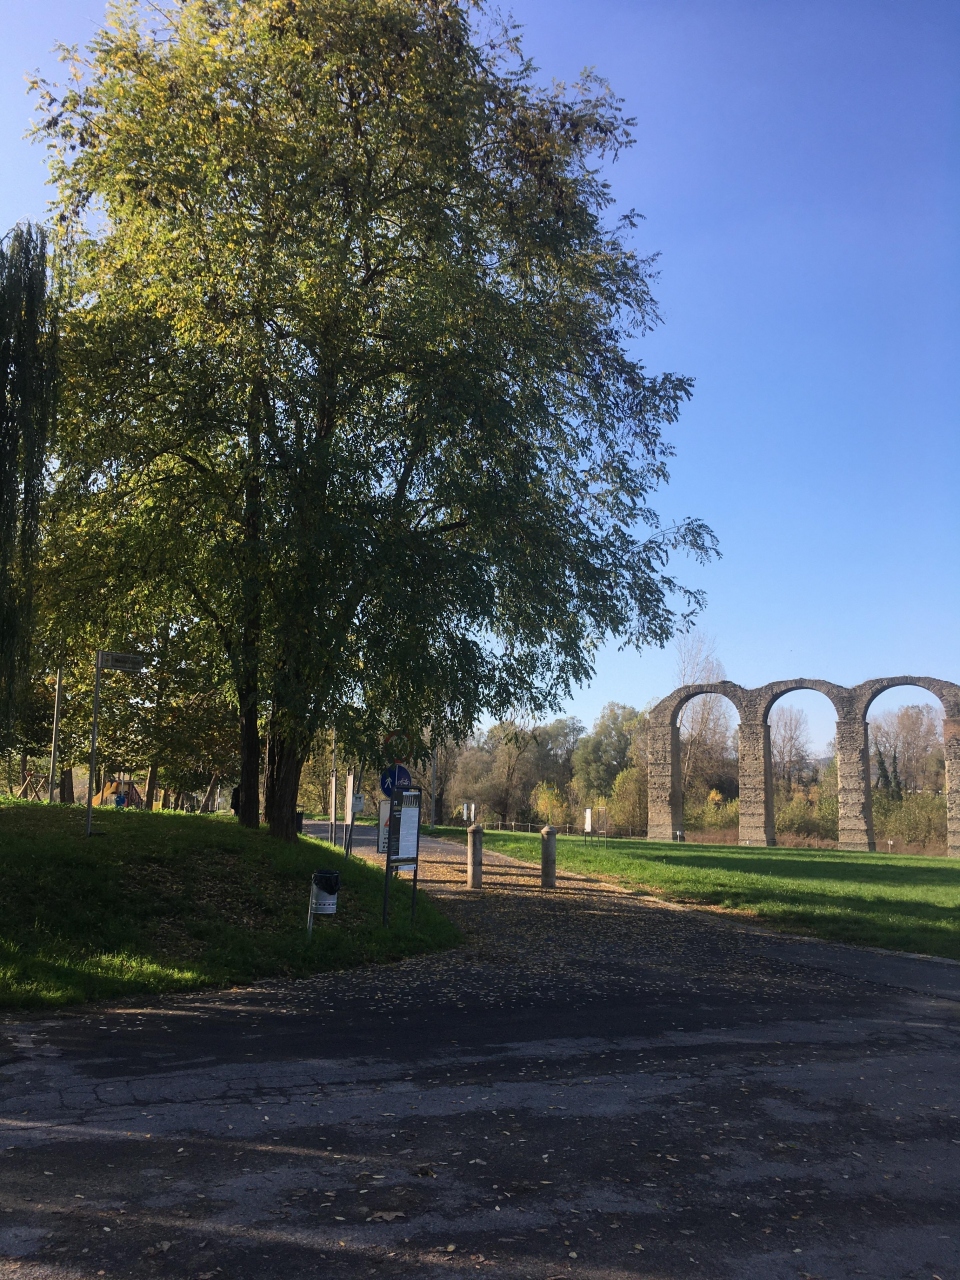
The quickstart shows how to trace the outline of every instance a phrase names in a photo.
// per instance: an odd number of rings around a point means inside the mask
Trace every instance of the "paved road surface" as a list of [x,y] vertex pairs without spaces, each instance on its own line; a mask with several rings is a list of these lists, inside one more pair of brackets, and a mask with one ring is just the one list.
[[463,851],[437,844],[427,852],[426,877],[468,936],[461,951],[346,974],[0,1024],[0,1277],[79,1280],[98,1276],[211,1280],[311,1277],[667,1278],[953,1280],[960,1276],[959,966],[762,936],[701,913],[672,910],[575,876],[544,894],[528,870],[501,859],[480,896],[463,890]]

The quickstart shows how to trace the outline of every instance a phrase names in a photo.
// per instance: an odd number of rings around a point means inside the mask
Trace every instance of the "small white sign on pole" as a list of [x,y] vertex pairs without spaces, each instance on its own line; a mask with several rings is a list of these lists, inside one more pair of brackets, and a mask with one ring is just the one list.
[[378,852],[386,855],[388,847],[391,801],[383,798],[379,803],[378,836]]
[[584,829],[585,834],[590,834],[592,831],[592,819],[593,813],[592,808],[585,808]]
[[344,819],[343,846],[346,851],[349,847],[351,834],[352,836],[353,814],[354,774],[352,768],[347,775],[344,799]]

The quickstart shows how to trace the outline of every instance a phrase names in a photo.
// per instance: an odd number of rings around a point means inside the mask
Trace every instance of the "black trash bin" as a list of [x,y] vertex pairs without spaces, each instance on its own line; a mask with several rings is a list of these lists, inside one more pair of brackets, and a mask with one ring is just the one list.
[[296,833],[302,835],[304,818],[304,811],[296,811]]

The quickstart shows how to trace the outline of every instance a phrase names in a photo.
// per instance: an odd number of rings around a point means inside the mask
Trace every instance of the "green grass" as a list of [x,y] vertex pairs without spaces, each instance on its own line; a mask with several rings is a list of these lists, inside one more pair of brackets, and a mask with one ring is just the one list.
[[[943,858],[800,849],[753,849],[733,846],[687,845],[630,840],[583,843],[582,837],[557,837],[557,862],[560,869],[597,876],[677,902],[708,905],[747,913],[771,926],[837,941],[960,959],[960,862]],[[484,832],[484,847],[527,861],[539,862],[539,834]],[[464,842],[464,828],[444,828],[444,833]]]
[[[458,930],[425,895],[418,895],[416,927],[409,923],[410,888],[402,880],[391,894],[391,926],[381,926],[382,873],[357,859],[346,860],[329,845],[306,837],[288,845],[220,818],[181,814],[96,811],[94,838],[84,837],[84,810],[0,799],[0,1006],[47,1007],[90,1000],[239,983],[274,975],[293,976],[393,960],[458,944]],[[337,916],[316,921],[312,940],[305,934],[310,874],[319,867],[340,870],[342,879]]]

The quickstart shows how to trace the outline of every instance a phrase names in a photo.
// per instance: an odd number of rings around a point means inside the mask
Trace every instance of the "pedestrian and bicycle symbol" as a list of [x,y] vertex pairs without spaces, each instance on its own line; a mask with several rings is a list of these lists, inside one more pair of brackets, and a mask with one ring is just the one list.
[[395,788],[401,788],[410,787],[412,783],[411,775],[405,766],[401,764],[397,764],[386,770],[380,775],[380,786],[384,795],[389,799],[392,795]]

